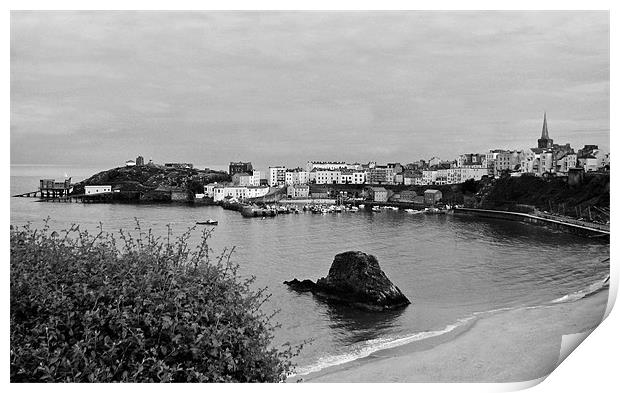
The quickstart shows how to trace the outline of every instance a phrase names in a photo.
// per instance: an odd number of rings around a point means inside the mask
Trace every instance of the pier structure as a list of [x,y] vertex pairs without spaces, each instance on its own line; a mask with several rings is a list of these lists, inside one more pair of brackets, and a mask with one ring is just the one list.
[[66,197],[70,194],[72,188],[71,185],[71,179],[70,177],[62,181],[55,181],[55,179],[41,179],[39,189],[41,199],[57,198],[61,198]]

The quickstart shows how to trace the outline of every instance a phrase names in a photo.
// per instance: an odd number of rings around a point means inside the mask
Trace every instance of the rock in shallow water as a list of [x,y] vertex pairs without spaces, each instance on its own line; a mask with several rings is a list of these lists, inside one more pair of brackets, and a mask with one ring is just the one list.
[[316,295],[355,306],[373,310],[388,310],[403,307],[411,303],[404,295],[387,277],[381,269],[377,260],[374,256],[358,251],[350,251],[336,255],[327,276],[320,279],[315,283],[310,280],[300,280],[285,281],[284,284],[289,285],[292,289],[303,292],[309,291]]

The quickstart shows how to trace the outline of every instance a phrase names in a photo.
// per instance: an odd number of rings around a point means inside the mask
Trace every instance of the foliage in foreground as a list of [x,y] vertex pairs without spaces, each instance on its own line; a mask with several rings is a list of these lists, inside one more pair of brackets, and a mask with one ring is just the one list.
[[215,257],[207,244],[211,232],[204,231],[199,245],[193,249],[188,245],[189,231],[173,240],[169,228],[167,239],[160,239],[137,228],[139,234],[134,237],[121,231],[119,245],[113,235],[102,232],[94,236],[74,226],[60,233],[48,231],[47,222],[43,231],[28,227],[12,228],[10,238],[10,365],[11,382],[104,382],[115,381],[138,382],[242,382],[247,381],[274,382],[283,380],[293,369],[292,358],[299,352],[286,345],[281,351],[270,346],[276,326],[271,323],[272,316],[261,312],[261,306],[269,297],[264,290],[255,291],[250,288],[254,278],[242,278],[237,272],[237,265],[230,261],[231,249]]

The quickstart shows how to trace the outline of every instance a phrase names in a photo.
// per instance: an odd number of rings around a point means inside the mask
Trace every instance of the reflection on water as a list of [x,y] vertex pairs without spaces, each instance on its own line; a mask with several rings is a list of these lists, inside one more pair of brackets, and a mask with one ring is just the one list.
[[325,314],[329,320],[329,327],[338,333],[337,338],[340,344],[347,345],[380,338],[393,331],[395,326],[399,325],[398,319],[403,313],[405,308],[380,312],[375,312],[354,308],[326,299],[315,297],[325,307]]

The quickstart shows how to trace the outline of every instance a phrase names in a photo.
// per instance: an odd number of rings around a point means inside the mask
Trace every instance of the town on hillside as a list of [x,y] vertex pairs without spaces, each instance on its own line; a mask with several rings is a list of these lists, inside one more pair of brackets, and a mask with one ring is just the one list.
[[378,194],[380,199],[385,197],[385,192],[378,192],[387,185],[418,186],[448,185],[464,183],[469,180],[479,181],[485,178],[532,176],[547,178],[577,176],[581,173],[600,172],[608,172],[610,168],[610,153],[603,154],[596,145],[586,145],[576,152],[569,144],[556,144],[550,137],[545,113],[543,119],[542,132],[536,146],[530,149],[518,150],[493,149],[485,153],[463,153],[453,160],[442,160],[436,157],[407,164],[389,163],[382,165],[372,162],[364,163],[328,162],[308,161],[305,167],[289,168],[281,165],[269,167],[266,177],[262,179],[261,172],[254,170],[251,162],[231,162],[229,166],[230,183],[212,183],[205,186],[204,196],[219,201],[232,198],[239,200],[251,199],[268,195],[270,188],[285,188],[287,197],[291,199],[302,198],[322,198],[327,196],[322,188],[312,185],[369,185],[369,193]]
[[[543,119],[541,135],[534,148],[519,150],[492,149],[485,153],[464,153],[452,160],[442,160],[437,157],[405,164],[395,162],[382,165],[375,162],[360,163],[308,161],[304,167],[288,168],[282,165],[269,166],[268,173],[264,174],[254,168],[251,162],[230,162],[228,172],[194,168],[193,163],[179,162],[157,164],[150,160],[146,163],[142,156],[126,161],[123,166],[99,173],[79,183],[71,184],[70,179],[58,182],[52,179],[42,179],[39,190],[21,196],[39,196],[44,199],[55,201],[108,202],[116,201],[137,202],[167,202],[171,201],[210,204],[239,205],[296,202],[338,204],[367,202],[381,204],[390,203],[401,208],[434,207],[438,204],[466,204],[503,210],[526,206],[531,211],[535,208],[575,217],[608,221],[608,201],[601,199],[600,195],[608,195],[610,153],[603,154],[597,145],[586,145],[575,152],[569,143],[557,144],[550,136],[545,112]],[[588,186],[601,194],[595,198],[588,198],[589,190],[577,190],[573,196],[557,184],[575,185],[583,182],[583,178],[602,175],[606,180]],[[504,178],[520,178],[516,188],[531,188],[529,196],[515,195],[513,190],[500,190],[488,186],[496,180]],[[545,197],[533,194],[541,190],[541,184],[546,184]],[[528,182],[527,178],[547,181],[543,183]],[[591,207],[598,209],[593,214]],[[477,194],[477,200],[470,194]]]

